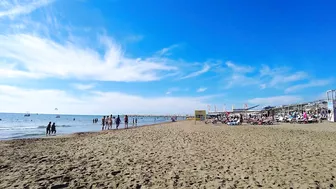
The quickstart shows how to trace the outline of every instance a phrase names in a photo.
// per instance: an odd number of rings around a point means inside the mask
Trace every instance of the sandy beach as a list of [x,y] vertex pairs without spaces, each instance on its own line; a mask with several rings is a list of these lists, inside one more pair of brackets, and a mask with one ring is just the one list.
[[336,184],[336,124],[326,123],[307,125],[296,125],[286,124],[270,126],[236,126],[216,125],[199,123],[195,125],[195,121],[182,121],[132,129],[91,133],[82,133],[62,137],[0,141],[0,188],[131,188],[255,188],[259,187],[272,188],[334,188]]

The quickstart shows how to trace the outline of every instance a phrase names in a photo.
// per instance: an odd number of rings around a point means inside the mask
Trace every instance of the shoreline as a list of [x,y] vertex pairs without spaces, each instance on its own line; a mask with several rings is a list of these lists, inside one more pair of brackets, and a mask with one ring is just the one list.
[[[147,124],[139,126],[129,127],[128,129],[124,128],[114,129],[106,130],[92,131],[76,132],[64,134],[62,134],[54,136],[50,136],[42,135],[35,137],[20,138],[16,138],[0,139],[0,142],[5,141],[25,140],[30,141],[38,140],[42,139],[46,139],[65,138],[74,137],[79,136],[92,134],[92,135],[105,133],[118,131],[121,130],[130,130],[139,128],[148,127],[159,125],[164,125],[172,123],[174,123],[174,122],[168,121],[167,122],[155,123],[151,124]],[[189,120],[180,120],[178,121],[175,122],[181,122],[187,121]]]

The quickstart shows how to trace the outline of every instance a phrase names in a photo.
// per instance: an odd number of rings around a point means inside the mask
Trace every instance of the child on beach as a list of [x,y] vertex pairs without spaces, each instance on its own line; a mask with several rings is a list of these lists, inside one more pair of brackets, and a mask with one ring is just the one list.
[[51,126],[51,122],[49,122],[48,126],[47,124],[46,132],[46,136],[49,135],[50,135]]
[[121,119],[120,121],[120,116],[118,115],[115,121],[116,123],[116,128],[117,130],[119,126]]
[[54,122],[51,127],[51,134],[57,135],[56,134],[56,127],[55,122]]

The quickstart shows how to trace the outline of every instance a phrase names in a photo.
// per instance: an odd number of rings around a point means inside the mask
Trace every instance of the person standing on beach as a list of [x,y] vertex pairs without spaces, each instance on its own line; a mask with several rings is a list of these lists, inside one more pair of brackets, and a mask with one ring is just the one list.
[[118,115],[115,121],[116,123],[116,128],[117,130],[119,126],[121,119],[120,121],[120,116]]
[[50,135],[51,126],[51,122],[49,122],[48,126],[47,124],[46,132],[46,136],[49,135]]
[[135,126],[137,126],[137,118],[135,118]]
[[112,129],[113,121],[113,117],[111,113],[110,117],[109,121],[110,121],[109,125],[110,129]]
[[105,130],[109,129],[108,128],[109,122],[109,116],[106,116],[105,123]]
[[51,134],[57,135],[56,134],[56,127],[55,122],[54,122],[51,127]]
[[132,127],[136,126],[135,125],[135,119],[133,117],[132,122]]
[[125,124],[125,128],[128,129],[128,117],[129,116],[125,115],[124,120]]
[[105,124],[105,116],[103,116],[102,121],[102,130],[104,130]]

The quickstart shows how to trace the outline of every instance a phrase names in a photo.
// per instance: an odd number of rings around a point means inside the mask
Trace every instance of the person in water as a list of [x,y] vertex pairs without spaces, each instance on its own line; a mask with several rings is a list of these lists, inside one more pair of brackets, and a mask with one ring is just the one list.
[[128,116],[126,114],[124,118],[125,128],[128,129]]
[[104,130],[105,124],[105,116],[103,116],[102,121],[102,130]]
[[110,120],[110,129],[112,129],[113,123],[113,115],[111,113],[110,118],[109,122]]
[[116,128],[117,130],[120,124],[120,120],[121,122],[120,117],[119,115],[118,115],[115,122],[116,122]]
[[46,136],[49,135],[50,135],[51,126],[51,122],[49,122],[48,126],[47,124],[46,132]]
[[54,122],[51,127],[51,134],[57,135],[56,134],[56,127],[55,122]]

